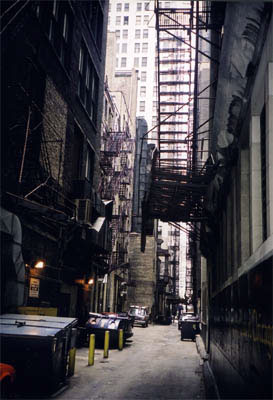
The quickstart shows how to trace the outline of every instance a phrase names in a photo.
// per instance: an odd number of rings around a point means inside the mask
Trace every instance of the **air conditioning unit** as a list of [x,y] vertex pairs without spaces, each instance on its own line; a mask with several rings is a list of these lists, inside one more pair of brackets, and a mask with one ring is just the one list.
[[77,199],[75,200],[77,209],[76,211],[76,215],[77,221],[85,223],[91,223],[91,216],[92,208],[92,204],[90,199]]

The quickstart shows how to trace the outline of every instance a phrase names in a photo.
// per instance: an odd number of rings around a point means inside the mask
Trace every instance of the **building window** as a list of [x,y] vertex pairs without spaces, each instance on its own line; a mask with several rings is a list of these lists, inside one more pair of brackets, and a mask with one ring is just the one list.
[[153,86],[153,96],[157,96],[157,86]]
[[141,97],[145,97],[146,95],[146,86],[141,86],[140,89],[140,95]]
[[139,110],[141,112],[145,112],[145,101],[140,101]]
[[153,112],[156,112],[157,108],[157,101],[153,101]]
[[128,25],[129,23],[129,16],[124,16],[123,21],[123,25]]
[[142,71],[141,74],[141,81],[144,82],[146,81],[147,75],[146,71]]
[[147,57],[142,57],[141,67],[142,65],[142,67],[146,67],[147,65]]
[[141,30],[140,29],[136,29],[135,32],[135,37],[136,39],[140,39],[141,34]]
[[82,178],[82,173],[83,151],[83,147],[84,139],[80,129],[79,129],[78,125],[75,124],[74,129],[74,134],[72,140],[72,144],[71,149],[72,153],[71,157],[72,159],[71,166],[71,170],[72,180],[78,180]]
[[125,3],[124,6],[124,11],[127,12],[129,11],[129,3]]
[[123,30],[123,31],[122,35],[123,39],[128,39],[128,30],[127,29]]
[[142,51],[143,53],[147,53],[148,51],[148,43],[142,43]]
[[97,103],[99,83],[99,79],[92,62],[87,49],[83,42],[80,49],[79,60],[79,65],[78,69],[79,71],[78,94],[80,98],[82,103],[91,119],[96,125],[97,121]]
[[[95,0],[90,2],[89,1],[83,2],[83,5],[88,22],[89,20],[89,25],[95,40],[95,42],[100,52],[101,50],[102,43],[103,25],[103,15],[101,3],[99,0]],[[66,2],[62,2],[60,3],[64,3]]]
[[170,8],[170,2],[165,2],[164,7],[166,8]]
[[52,4],[52,11],[50,16],[48,32],[49,39],[53,46],[58,56],[64,67],[68,70],[69,68],[71,41],[72,18],[69,7],[67,7],[65,3],[59,2],[55,0]]
[[157,125],[157,116],[153,116],[152,119],[152,125],[153,127]]
[[138,15],[136,17],[136,25],[140,25],[141,23],[141,17],[142,16]]
[[122,47],[121,52],[123,53],[127,53],[127,43],[122,43]]
[[116,43],[116,53],[118,54],[119,53],[120,45],[119,43]]
[[143,32],[143,38],[148,38],[148,29],[144,29]]
[[116,11],[119,12],[122,10],[122,4],[121,3],[117,3],[116,6]]
[[139,59],[140,58],[136,57],[134,59],[134,67],[139,67]]
[[142,3],[137,3],[137,11],[141,11],[142,9]]
[[85,169],[85,177],[88,181],[92,183],[93,179],[94,169],[94,162],[95,156],[94,152],[91,148],[90,146],[87,146],[86,162]]
[[140,51],[140,43],[135,43],[134,50],[135,53],[139,53]]
[[149,15],[144,15],[144,17],[143,24],[146,25],[149,23]]
[[120,25],[121,23],[121,16],[116,16],[116,25]]
[[150,3],[149,2],[145,2],[144,7],[144,9],[149,11],[149,5]]
[[116,38],[119,39],[120,37],[120,30],[116,30],[115,33],[116,31]]
[[122,57],[121,60],[121,67],[126,67],[127,63],[127,58],[126,57]]

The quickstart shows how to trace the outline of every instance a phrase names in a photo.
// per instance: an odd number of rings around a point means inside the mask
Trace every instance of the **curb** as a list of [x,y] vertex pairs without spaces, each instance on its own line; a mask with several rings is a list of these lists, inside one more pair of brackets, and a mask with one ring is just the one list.
[[220,400],[220,397],[219,392],[215,378],[209,362],[209,356],[205,349],[205,347],[202,339],[200,335],[196,335],[196,344],[197,350],[203,363],[203,373],[205,386],[206,396],[207,399],[215,399]]

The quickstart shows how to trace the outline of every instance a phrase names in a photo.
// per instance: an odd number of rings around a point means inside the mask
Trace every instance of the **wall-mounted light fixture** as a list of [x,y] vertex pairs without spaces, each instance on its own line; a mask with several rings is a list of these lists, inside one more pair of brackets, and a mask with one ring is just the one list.
[[45,267],[45,261],[41,259],[39,259],[35,261],[33,265],[35,267],[33,268],[42,269]]
[[91,277],[88,281],[88,285],[93,285],[94,283],[94,279],[92,278]]

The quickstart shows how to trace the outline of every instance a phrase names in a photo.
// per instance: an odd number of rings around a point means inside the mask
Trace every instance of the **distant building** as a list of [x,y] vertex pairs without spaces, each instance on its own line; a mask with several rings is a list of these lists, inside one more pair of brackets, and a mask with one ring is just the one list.
[[116,312],[127,311],[129,275],[129,257],[128,253],[129,243],[129,235],[131,231],[134,176],[134,166],[136,131],[136,107],[138,82],[136,69],[116,71],[113,64],[115,50],[116,34],[108,31],[107,47],[104,110],[101,155],[102,179],[101,193],[103,197],[113,202],[113,215],[111,223],[112,235],[112,251],[109,261],[109,267],[107,281],[107,293],[105,306],[107,310]]

